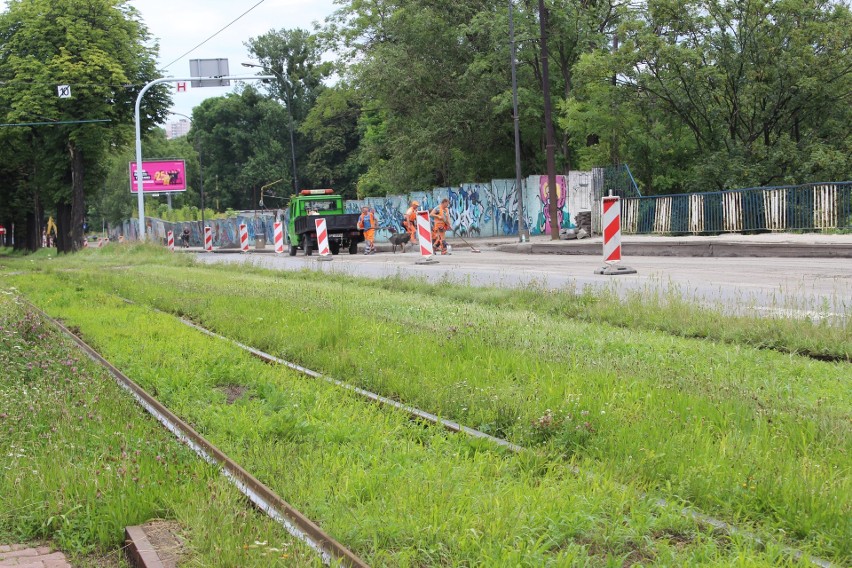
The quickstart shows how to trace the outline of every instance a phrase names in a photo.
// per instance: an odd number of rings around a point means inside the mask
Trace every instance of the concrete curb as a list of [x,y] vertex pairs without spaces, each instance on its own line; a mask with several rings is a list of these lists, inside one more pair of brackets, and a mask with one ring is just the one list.
[[[795,258],[852,258],[852,244],[829,243],[825,244],[799,243],[765,243],[736,241],[728,242],[690,242],[676,241],[661,243],[633,243],[622,241],[622,256],[695,257],[768,257]],[[588,241],[557,241],[550,243],[523,243],[498,245],[495,249],[501,252],[524,254],[589,255],[602,256],[602,244],[598,239]]]
[[159,557],[159,556],[147,537],[143,529],[139,526],[130,526],[125,528],[125,534],[126,554],[131,565],[137,568],[165,568]]

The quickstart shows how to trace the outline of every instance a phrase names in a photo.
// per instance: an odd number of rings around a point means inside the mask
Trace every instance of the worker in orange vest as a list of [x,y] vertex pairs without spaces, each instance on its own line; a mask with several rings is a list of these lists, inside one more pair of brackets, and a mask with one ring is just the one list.
[[376,222],[374,213],[370,210],[368,206],[364,205],[361,210],[361,213],[358,220],[357,227],[364,232],[365,241],[366,241],[364,255],[375,254],[375,247],[374,242],[375,236]]
[[[409,242],[416,245],[417,241],[417,213],[419,206],[419,202],[415,200],[412,200],[409,207],[404,215],[403,224],[409,236]],[[402,246],[403,253],[405,250],[405,243]]]
[[430,216],[433,220],[433,247],[440,250],[442,255],[447,254],[446,235],[446,231],[451,229],[451,224],[449,212],[449,198],[444,198],[437,207],[430,212]]

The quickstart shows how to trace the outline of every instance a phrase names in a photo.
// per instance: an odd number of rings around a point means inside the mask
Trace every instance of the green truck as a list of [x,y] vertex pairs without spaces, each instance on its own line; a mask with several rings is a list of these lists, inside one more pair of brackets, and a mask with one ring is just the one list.
[[350,254],[357,254],[358,243],[364,241],[363,233],[357,226],[359,214],[345,213],[343,197],[334,193],[332,189],[303,190],[291,198],[288,209],[289,215],[287,238],[290,256],[295,256],[300,248],[309,257],[318,247],[315,220],[321,218],[326,220],[329,248],[332,255],[337,255],[341,249],[348,249]]

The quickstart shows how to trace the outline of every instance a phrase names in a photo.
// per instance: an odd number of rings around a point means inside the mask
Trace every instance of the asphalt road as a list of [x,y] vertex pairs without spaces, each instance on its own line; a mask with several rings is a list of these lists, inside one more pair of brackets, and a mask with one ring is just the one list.
[[316,257],[290,256],[265,253],[197,254],[204,263],[245,263],[277,270],[314,270],[376,278],[396,275],[438,281],[443,279],[480,286],[489,285],[509,287],[538,286],[550,289],[595,290],[610,288],[624,295],[637,291],[646,294],[677,294],[688,300],[721,307],[728,311],[845,321],[852,317],[852,261],[847,259],[809,258],[709,258],[639,256],[625,259],[622,264],[635,268],[638,274],[610,276],[596,275],[594,271],[603,266],[598,257],[572,255],[535,255],[499,252],[493,247],[483,248],[479,254],[457,243],[451,255],[436,257],[437,264],[417,265],[419,256],[410,251],[406,254],[385,252],[369,256],[341,254],[329,262],[318,261]]

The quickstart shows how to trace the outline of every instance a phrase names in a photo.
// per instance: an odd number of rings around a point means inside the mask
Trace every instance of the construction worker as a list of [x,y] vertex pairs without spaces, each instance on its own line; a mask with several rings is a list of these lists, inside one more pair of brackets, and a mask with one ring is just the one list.
[[[409,207],[405,213],[403,221],[403,224],[409,236],[409,243],[416,245],[417,241],[417,213],[419,206],[419,202],[415,200],[412,200]],[[405,252],[405,243],[402,246],[402,251]]]
[[374,254],[375,252],[375,247],[374,242],[375,236],[376,222],[374,213],[370,210],[368,206],[364,205],[361,209],[361,213],[357,223],[357,227],[364,232],[365,242],[365,255]]
[[437,207],[436,207],[429,213],[433,221],[433,247],[440,250],[442,255],[447,254],[446,235],[447,230],[451,229],[451,224],[449,212],[449,198],[444,198]]

